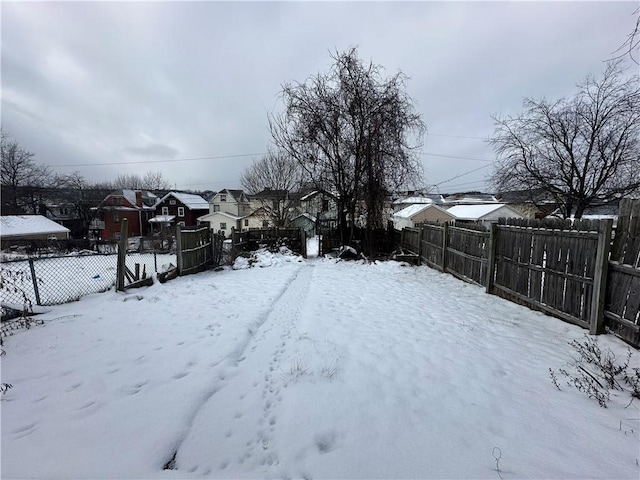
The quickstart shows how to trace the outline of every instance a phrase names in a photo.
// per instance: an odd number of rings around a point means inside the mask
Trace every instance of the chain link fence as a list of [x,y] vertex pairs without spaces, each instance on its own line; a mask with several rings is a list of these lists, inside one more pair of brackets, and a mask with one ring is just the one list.
[[[0,263],[0,298],[3,319],[8,309],[22,311],[26,305],[55,305],[77,300],[84,295],[107,291],[115,285],[117,272],[117,246],[104,245],[99,250],[106,253],[83,251],[65,255],[33,256],[14,258],[5,254]],[[132,271],[137,263],[141,272],[148,276],[166,269],[170,265],[176,265],[176,253],[134,252],[127,254],[126,264]]]

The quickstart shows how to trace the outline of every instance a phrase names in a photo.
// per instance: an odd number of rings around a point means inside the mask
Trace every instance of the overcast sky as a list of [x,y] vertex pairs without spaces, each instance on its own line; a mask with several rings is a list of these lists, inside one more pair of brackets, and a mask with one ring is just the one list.
[[279,93],[284,82],[303,81],[313,74],[329,71],[331,51],[357,47],[362,60],[382,65],[390,76],[400,70],[409,77],[407,89],[428,128],[421,155],[427,184],[438,192],[483,190],[495,154],[483,139],[493,134],[492,114],[518,114],[524,97],[558,98],[575,92],[575,84],[589,73],[598,75],[632,29],[638,2],[304,2],[181,2],[15,3],[2,1],[2,129],[57,173],[79,172],[91,181],[112,180],[119,173],[143,173],[158,170],[178,189],[204,190],[240,187],[239,176],[270,144],[267,116],[282,109]]

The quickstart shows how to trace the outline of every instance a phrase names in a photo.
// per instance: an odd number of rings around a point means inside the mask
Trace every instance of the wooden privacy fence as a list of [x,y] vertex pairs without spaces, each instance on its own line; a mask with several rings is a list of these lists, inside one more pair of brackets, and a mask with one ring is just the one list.
[[272,249],[284,246],[306,258],[307,257],[306,246],[306,234],[302,228],[269,228],[261,229],[247,230],[240,232],[234,230],[232,234],[233,247],[242,251],[254,251],[261,247],[266,247]]
[[176,230],[177,258],[177,269],[179,275],[185,275],[202,271],[212,266],[219,266],[222,253],[222,245],[224,238],[222,235],[212,234],[208,227],[203,227],[191,229],[178,226]]
[[608,265],[608,276],[604,316],[605,327],[630,343],[640,347],[640,200],[633,201],[625,200],[620,203],[619,219]]
[[442,224],[425,224],[418,228],[405,228],[402,232],[402,248],[420,256],[420,260],[431,267],[455,276],[469,282],[484,286],[486,281],[487,261],[488,257],[487,246],[490,234],[484,226],[476,224],[462,224],[465,226],[455,226],[446,223]]
[[455,226],[447,224],[426,224],[416,228],[404,228],[401,237],[401,248],[419,255],[420,260],[429,266],[462,279],[485,287],[487,292],[544,312],[589,329],[592,334],[600,333],[606,328],[636,347],[640,346],[640,201],[621,201],[619,221],[612,246],[612,220],[583,221],[502,219],[488,229],[482,225],[466,224]]

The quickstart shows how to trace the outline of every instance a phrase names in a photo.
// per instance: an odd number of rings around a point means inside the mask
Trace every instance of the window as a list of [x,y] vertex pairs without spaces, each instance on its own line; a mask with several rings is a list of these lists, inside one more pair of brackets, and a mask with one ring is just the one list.
[[226,195],[221,195],[220,197],[220,201],[222,202],[226,202]]
[[262,225],[263,228],[267,228],[269,227],[269,223],[268,220],[263,220]]
[[114,235],[114,239],[116,240],[120,240],[121,238],[121,232],[115,232]]
[[220,230],[226,230],[226,222],[221,222],[220,225]]
[[214,204],[213,207],[213,211],[215,212],[219,212],[220,210],[220,205],[216,204]]
[[329,210],[329,200],[322,200],[322,211],[325,212]]
[[244,226],[247,227],[249,226],[249,221],[250,220],[246,219],[244,221]]
[[178,207],[178,217],[184,217],[184,207]]
[[178,221],[178,225],[181,227],[185,227],[185,222],[183,221],[179,222]]
[[171,199],[169,203],[171,204],[169,205],[174,205],[176,204],[176,200],[172,199]]
[[119,220],[119,212],[117,211],[113,211],[113,220],[114,222],[118,222]]
[[169,210],[168,207],[162,207],[162,215],[167,215],[169,214]]

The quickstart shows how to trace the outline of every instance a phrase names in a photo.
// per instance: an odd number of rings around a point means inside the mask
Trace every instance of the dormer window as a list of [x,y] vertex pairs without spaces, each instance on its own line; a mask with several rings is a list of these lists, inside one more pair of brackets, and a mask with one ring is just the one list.
[[221,195],[220,197],[220,201],[222,202],[226,202],[226,195]]
[[169,201],[170,205],[174,205],[176,204],[176,200],[172,199]]

